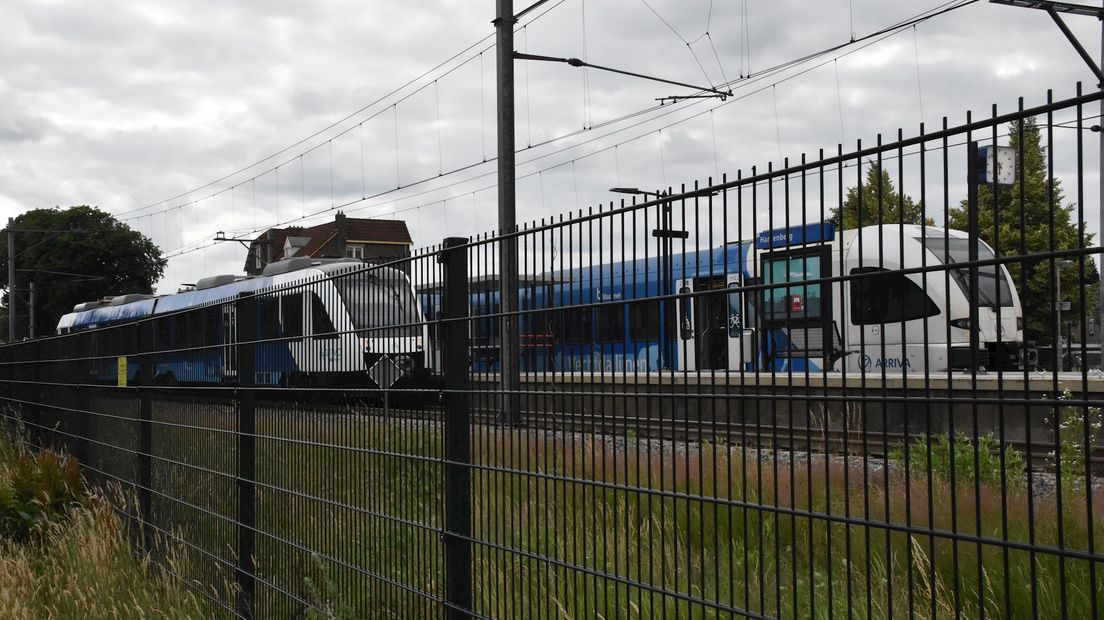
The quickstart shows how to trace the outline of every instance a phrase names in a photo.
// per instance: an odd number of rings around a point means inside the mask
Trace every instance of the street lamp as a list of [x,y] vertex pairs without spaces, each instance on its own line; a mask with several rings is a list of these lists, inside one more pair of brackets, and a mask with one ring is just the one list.
[[[687,230],[672,230],[671,205],[671,200],[665,200],[661,205],[661,216],[659,227],[652,231],[652,236],[660,240],[660,255],[662,275],[662,285],[663,295],[669,295],[673,290],[673,273],[671,239],[687,239],[689,235]],[[664,199],[670,195],[666,192],[650,192],[636,188],[616,187],[610,189],[610,192],[637,195],[659,199]],[[661,343],[659,350],[660,359],[659,363],[660,369],[669,367],[665,345]],[[673,308],[669,306],[664,310],[664,318],[673,312]]]

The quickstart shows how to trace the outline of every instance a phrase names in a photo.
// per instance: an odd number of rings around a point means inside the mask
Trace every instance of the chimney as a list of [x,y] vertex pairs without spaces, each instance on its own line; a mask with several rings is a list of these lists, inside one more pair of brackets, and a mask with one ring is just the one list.
[[348,237],[348,233],[346,217],[342,212],[338,211],[335,216],[336,236],[336,246],[335,251],[336,255],[342,257],[346,256],[346,246]]

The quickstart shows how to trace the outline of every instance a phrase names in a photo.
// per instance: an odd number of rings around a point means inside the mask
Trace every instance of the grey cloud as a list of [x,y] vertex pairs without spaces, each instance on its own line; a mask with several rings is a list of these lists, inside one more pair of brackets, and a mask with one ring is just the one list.
[[45,138],[49,132],[55,128],[53,122],[29,109],[17,101],[13,93],[0,91],[0,142],[36,142]]

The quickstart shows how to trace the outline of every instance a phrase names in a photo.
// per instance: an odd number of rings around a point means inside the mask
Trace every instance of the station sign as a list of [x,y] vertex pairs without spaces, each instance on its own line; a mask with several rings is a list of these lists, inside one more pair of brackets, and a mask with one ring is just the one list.
[[835,223],[828,221],[786,228],[763,231],[758,234],[756,240],[756,247],[760,249],[768,249],[826,242],[833,240],[835,236]]

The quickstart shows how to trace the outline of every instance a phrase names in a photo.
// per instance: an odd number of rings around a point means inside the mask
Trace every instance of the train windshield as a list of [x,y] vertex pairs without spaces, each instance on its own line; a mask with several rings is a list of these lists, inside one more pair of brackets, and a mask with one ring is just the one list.
[[404,337],[420,335],[422,319],[417,307],[417,302],[405,278],[379,276],[369,273],[358,273],[353,275],[336,277],[333,281],[356,330],[363,335],[374,337]]
[[[978,266],[979,295],[979,306],[996,309],[998,305],[1002,307],[1013,307],[1013,299],[1009,282],[1003,269],[996,265]],[[959,263],[969,263],[969,241],[964,238],[945,238],[941,236],[929,236],[924,239],[924,246],[932,252],[941,263],[949,266]],[[970,271],[968,267],[958,267],[949,269],[951,277],[968,297]],[[995,260],[995,254],[988,245],[978,241],[978,261]]]

